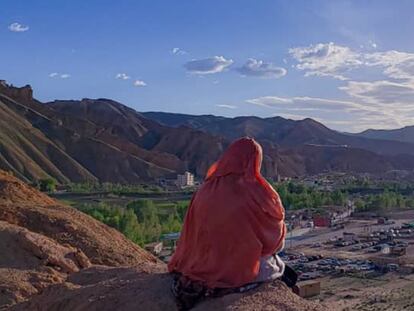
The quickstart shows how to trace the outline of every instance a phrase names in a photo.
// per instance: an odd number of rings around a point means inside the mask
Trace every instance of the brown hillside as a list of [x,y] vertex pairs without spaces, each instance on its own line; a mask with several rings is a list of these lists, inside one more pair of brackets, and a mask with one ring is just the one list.
[[[205,153],[207,146],[215,145],[216,137],[190,129],[184,131],[164,126],[145,118],[134,110],[114,101],[103,99],[94,100],[86,99],[79,101],[57,101],[47,104],[42,104],[33,98],[30,86],[17,88],[1,82],[0,90],[0,169],[10,170],[24,180],[40,179],[51,176],[63,183],[89,181],[136,183],[152,181],[159,177],[173,176],[188,169],[203,175],[208,164],[216,159],[210,159],[211,152]],[[159,144],[163,145],[167,136],[173,141],[178,140],[191,141],[194,148],[184,153],[170,144],[171,148],[157,148]],[[218,154],[218,150],[213,150],[213,154]],[[191,162],[187,161],[191,152]]]
[[[189,169],[200,176],[204,176],[208,166],[217,159],[223,148],[224,139],[207,134],[203,132],[188,128],[176,128],[166,127],[144,117],[134,110],[114,101],[106,99],[84,99],[80,101],[56,101],[46,104],[60,114],[79,118],[95,125],[99,129],[93,137],[108,144],[153,164],[171,170],[170,173],[183,171]],[[116,175],[128,176],[128,172],[123,172]],[[77,131],[83,138],[87,133]],[[91,163],[86,163],[86,167],[91,167]],[[98,155],[95,149],[92,154]],[[140,174],[145,174],[144,168]],[[103,167],[101,171],[108,171]],[[107,160],[104,165],[109,165]],[[168,175],[168,171],[163,173]]]
[[0,169],[13,171],[16,175],[25,180],[29,180],[40,179],[48,177],[53,177],[60,182],[96,180],[96,178],[63,150],[62,147],[54,142],[38,129],[27,119],[27,115],[31,115],[37,119],[43,119],[46,123],[51,121],[44,116],[25,106],[20,105],[16,102],[9,98],[4,96],[0,93]]
[[23,301],[53,284],[64,282],[67,276],[95,264],[110,266],[118,266],[133,265],[142,271],[150,271],[156,269],[165,269],[154,257],[131,242],[117,231],[70,207],[61,204],[25,184],[10,174],[0,170],[0,308]]
[[27,203],[45,205],[57,204],[55,200],[40,192],[35,189],[28,186],[21,181],[17,179],[10,173],[5,172],[0,170],[0,202],[23,203]]
[[4,172],[0,171],[0,220],[23,227],[53,239],[62,244],[66,244],[80,249],[86,254],[93,264],[101,264],[113,266],[132,265],[138,265],[148,262],[158,263],[155,258],[125,238],[122,234],[77,210],[59,203],[23,183],[17,179]]

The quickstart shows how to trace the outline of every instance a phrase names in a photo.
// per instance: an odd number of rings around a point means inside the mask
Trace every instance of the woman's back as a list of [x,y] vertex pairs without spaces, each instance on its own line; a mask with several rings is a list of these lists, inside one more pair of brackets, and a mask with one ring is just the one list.
[[283,242],[285,234],[285,227],[283,222],[284,212],[278,196],[275,192],[260,175],[261,149],[252,139],[241,139],[232,145],[210,172],[205,182],[194,196],[187,213],[181,237],[176,252],[169,265],[170,271],[177,271],[195,281],[201,281],[210,287],[236,287],[251,282],[258,275],[260,258],[264,255],[271,255]]

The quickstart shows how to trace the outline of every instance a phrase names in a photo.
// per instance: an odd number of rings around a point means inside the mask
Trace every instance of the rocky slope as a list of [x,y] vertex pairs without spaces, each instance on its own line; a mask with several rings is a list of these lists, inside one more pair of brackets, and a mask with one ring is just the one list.
[[52,120],[29,107],[21,104],[2,93],[0,87],[0,168],[12,171],[18,176],[24,180],[30,180],[44,178],[52,176],[60,182],[95,180],[97,179],[92,174],[69,155],[63,148],[35,126],[35,120],[42,120],[46,123],[53,124]]
[[42,104],[33,98],[30,86],[19,88],[8,85],[3,81],[0,86],[0,168],[11,170],[22,179],[29,180],[40,179],[50,176],[62,183],[69,182],[92,181],[134,183],[153,181],[158,177],[173,176],[186,170],[202,175],[213,160],[217,158],[223,147],[224,140],[196,130],[184,130],[167,127],[145,118],[134,110],[114,101],[105,99],[73,101],[57,101],[47,104]]
[[[88,216],[56,201],[28,186],[10,174],[0,171],[0,310],[126,310],[176,310],[175,303],[169,289],[171,281],[164,264],[145,251],[126,239],[123,235]],[[200,303],[194,310],[304,310],[325,310],[323,306],[300,299],[281,283],[275,282],[243,295],[230,295]]]
[[[175,303],[168,291],[171,281],[167,274],[144,274],[134,268],[113,268],[93,267],[71,275],[66,282],[46,288],[43,293],[24,303],[15,306],[10,310],[45,310],[44,306],[48,306],[48,310],[54,311],[85,310],[109,311],[116,310],[142,310],[163,311],[176,310]],[[295,295],[280,281],[273,284],[263,285],[260,289],[243,294],[235,294],[207,300],[195,306],[194,311],[225,310],[242,310],[251,311],[258,310],[281,311],[308,311],[327,310],[322,306],[310,301],[306,301]]]

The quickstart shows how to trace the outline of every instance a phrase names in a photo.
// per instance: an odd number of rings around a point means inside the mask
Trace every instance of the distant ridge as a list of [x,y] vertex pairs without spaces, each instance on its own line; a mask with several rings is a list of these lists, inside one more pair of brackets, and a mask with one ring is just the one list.
[[385,130],[378,130],[370,129],[357,134],[355,135],[359,136],[374,139],[381,139],[397,141],[410,143],[414,143],[414,126],[407,126],[399,129]]
[[297,147],[305,145],[333,146],[331,145],[346,146],[353,148],[359,148],[374,152],[383,155],[414,154],[414,143],[406,142],[394,142],[384,139],[380,141],[357,136],[344,134],[328,128],[321,123],[309,118],[297,121],[278,117],[264,118],[245,116],[232,118],[220,117],[209,115],[204,115],[196,116],[183,114],[159,112],[144,112],[143,115],[165,125],[176,127],[183,126],[187,126],[201,130],[211,134],[223,136],[231,140],[243,136],[251,136],[260,140],[264,140],[283,147]]
[[414,170],[414,143],[369,138],[339,133],[312,119],[295,121],[280,117],[264,118],[246,116],[233,118],[205,115],[198,116],[160,112],[150,112],[140,113],[118,102],[108,99],[57,100],[49,103],[42,103],[33,98],[33,92],[30,86],[14,87],[1,80],[0,85],[0,169],[11,171],[26,182],[51,177],[62,183],[91,181],[129,183],[155,182],[160,177],[175,178],[176,174],[189,170],[202,180],[208,168],[234,139],[244,136],[255,137],[264,147],[263,174],[270,179],[285,176],[291,177],[333,171],[380,174],[393,169]]

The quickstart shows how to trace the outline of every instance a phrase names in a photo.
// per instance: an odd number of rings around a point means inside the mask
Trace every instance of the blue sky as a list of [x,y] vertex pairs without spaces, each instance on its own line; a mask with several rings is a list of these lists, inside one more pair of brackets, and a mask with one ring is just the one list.
[[250,115],[269,117],[277,115],[295,119],[311,117],[337,130],[358,131],[368,128],[395,128],[414,124],[414,42],[412,38],[414,1],[310,1],[184,0],[135,0],[86,0],[58,1],[0,0],[0,29],[1,55],[0,77],[16,85],[32,84],[37,99],[48,101],[56,99],[109,98],[119,101],[140,111],[165,111],[198,114],[208,113],[227,116]]

